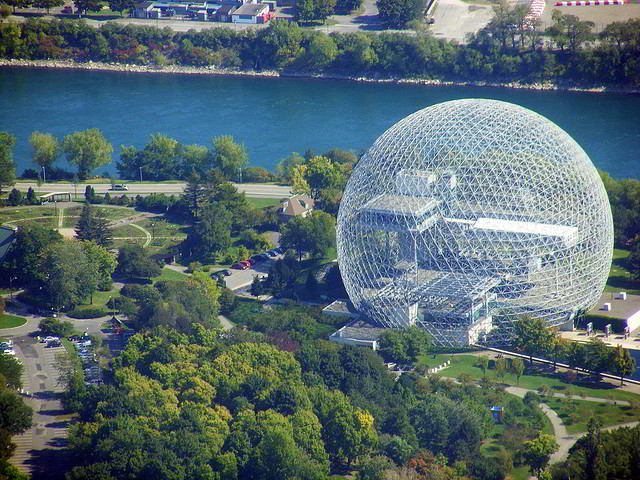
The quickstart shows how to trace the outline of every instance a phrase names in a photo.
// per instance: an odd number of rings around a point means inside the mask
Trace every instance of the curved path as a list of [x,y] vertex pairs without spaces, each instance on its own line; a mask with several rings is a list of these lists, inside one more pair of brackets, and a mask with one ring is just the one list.
[[[542,410],[552,423],[555,438],[559,446],[558,450],[550,457],[550,464],[562,462],[567,459],[569,451],[579,438],[587,434],[586,432],[569,435],[562,420],[554,410],[544,403],[539,403]],[[608,403],[624,405],[629,405],[629,401],[603,399],[595,397],[580,397],[581,400],[603,403]],[[517,387],[510,386],[505,388],[506,392],[517,396],[523,398],[527,392],[538,393],[533,390]],[[637,421],[614,425],[602,428],[603,431],[608,431],[627,426],[631,427],[640,423]],[[553,396],[562,397],[569,397],[564,394],[554,393]]]

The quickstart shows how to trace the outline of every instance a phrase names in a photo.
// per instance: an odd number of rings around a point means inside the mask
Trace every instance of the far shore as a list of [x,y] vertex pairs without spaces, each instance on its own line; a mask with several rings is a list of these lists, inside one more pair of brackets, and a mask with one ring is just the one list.
[[495,82],[481,80],[475,81],[453,81],[418,78],[406,78],[386,77],[382,78],[360,77],[336,74],[290,73],[284,73],[273,70],[256,71],[248,70],[237,70],[218,68],[214,66],[201,67],[170,65],[166,66],[154,66],[114,63],[92,62],[77,62],[70,60],[29,60],[0,58],[0,67],[65,69],[123,72],[132,73],[156,73],[171,74],[241,76],[273,78],[290,78],[343,80],[368,83],[410,84],[432,86],[466,86],[540,90],[567,91],[594,93],[618,93],[636,94],[640,93],[640,89],[620,86],[596,86],[588,87],[566,84],[558,84],[550,82],[541,83]]

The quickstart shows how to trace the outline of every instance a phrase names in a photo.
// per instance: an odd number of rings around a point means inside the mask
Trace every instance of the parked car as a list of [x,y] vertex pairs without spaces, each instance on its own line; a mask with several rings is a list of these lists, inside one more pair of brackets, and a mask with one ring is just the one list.
[[277,256],[277,254],[275,250],[271,250],[267,252],[266,252],[269,257],[273,257],[272,258]]
[[248,260],[245,260],[237,262],[240,263],[247,266],[245,267],[248,268],[252,266],[252,263]]
[[249,265],[241,262],[238,262],[232,265],[233,270],[234,269],[241,270],[245,270],[249,268]]
[[220,270],[212,273],[211,276],[212,278],[224,276],[229,276],[233,273],[228,269],[223,269],[225,270]]
[[254,263],[251,264],[259,263],[265,261],[265,258],[260,254],[252,256],[249,260]]
[[73,13],[73,9],[72,6],[68,5],[65,5],[61,11],[62,14],[71,14]]

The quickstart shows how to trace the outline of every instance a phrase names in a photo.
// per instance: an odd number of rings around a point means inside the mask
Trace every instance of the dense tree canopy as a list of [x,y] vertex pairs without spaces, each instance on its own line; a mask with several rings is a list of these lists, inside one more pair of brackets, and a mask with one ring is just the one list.
[[13,158],[13,148],[15,145],[16,140],[13,134],[6,132],[0,132],[0,193],[2,193],[3,187],[7,187],[13,185],[15,182],[16,167]]
[[62,145],[62,151],[66,154],[68,162],[78,167],[78,177],[84,181],[94,169],[100,166],[105,165],[111,162],[111,156],[113,149],[110,143],[106,140],[101,131],[96,128],[92,128],[84,131],[79,131],[65,136]]

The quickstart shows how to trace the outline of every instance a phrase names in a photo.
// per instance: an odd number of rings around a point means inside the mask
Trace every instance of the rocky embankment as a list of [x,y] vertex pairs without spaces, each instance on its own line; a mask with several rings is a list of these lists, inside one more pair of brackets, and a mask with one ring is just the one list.
[[481,80],[467,81],[450,81],[434,79],[415,78],[377,77],[351,76],[336,74],[321,74],[280,72],[273,70],[266,70],[260,71],[227,69],[214,66],[201,67],[173,65],[160,66],[156,65],[141,65],[114,63],[92,62],[76,62],[72,60],[38,60],[4,59],[0,58],[0,67],[19,67],[85,70],[146,73],[242,76],[298,78],[344,80],[368,83],[383,83],[410,84],[432,86],[466,86],[542,90],[576,91],[598,93],[640,93],[640,90],[616,86],[594,86],[590,87],[548,82],[541,83],[495,82]]

